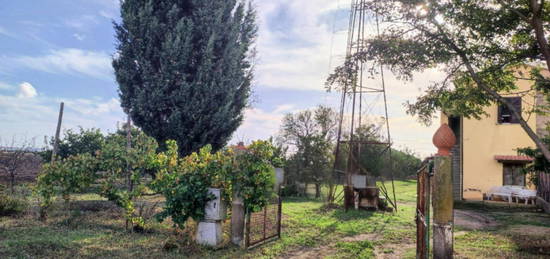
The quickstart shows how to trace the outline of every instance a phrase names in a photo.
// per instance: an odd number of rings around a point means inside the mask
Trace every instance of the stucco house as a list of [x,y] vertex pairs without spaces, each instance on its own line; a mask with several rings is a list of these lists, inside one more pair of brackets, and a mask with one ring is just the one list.
[[[447,123],[454,132],[457,138],[457,143],[452,151],[453,183],[453,193],[456,200],[481,200],[493,187],[507,185],[519,185],[534,188],[528,181],[521,171],[522,167],[531,162],[531,158],[517,155],[517,148],[535,147],[534,143],[524,131],[507,107],[496,103],[484,109],[488,115],[480,120],[449,116],[442,113],[441,123]],[[539,135],[546,135],[546,124],[550,121],[550,117],[536,114],[531,112],[534,105],[539,105],[546,101],[541,95],[532,90],[533,81],[518,79],[517,83],[518,89],[513,92],[503,95],[518,108],[522,110],[522,116]],[[530,67],[526,66],[521,68],[525,73]],[[543,74],[550,75],[546,69]]]

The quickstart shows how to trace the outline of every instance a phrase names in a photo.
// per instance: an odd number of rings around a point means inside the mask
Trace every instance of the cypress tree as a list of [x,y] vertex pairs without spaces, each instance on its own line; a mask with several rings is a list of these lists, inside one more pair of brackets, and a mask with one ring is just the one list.
[[176,140],[180,149],[180,155],[186,155],[209,143],[215,149],[222,148],[242,122],[244,109],[248,104],[253,76],[252,60],[254,53],[253,45],[257,32],[255,12],[250,4],[235,0],[121,0],[121,11],[122,21],[114,24],[117,40],[117,52],[114,57],[113,64],[118,84],[122,107],[131,117],[135,124],[147,134],[153,137],[162,145],[167,140]]

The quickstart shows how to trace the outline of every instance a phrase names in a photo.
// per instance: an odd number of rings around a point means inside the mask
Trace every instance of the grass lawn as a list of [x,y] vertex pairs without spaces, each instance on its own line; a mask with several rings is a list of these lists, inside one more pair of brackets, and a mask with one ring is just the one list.
[[[324,210],[322,201],[309,198],[298,198],[286,199],[283,204],[283,231],[282,238],[248,251],[229,246],[216,250],[195,246],[184,234],[175,232],[169,223],[153,223],[146,233],[128,233],[124,227],[124,220],[116,209],[87,210],[80,212],[67,213],[60,207],[52,211],[49,220],[45,223],[38,221],[34,211],[18,218],[6,217],[0,218],[0,258],[73,258],[77,257],[166,258],[274,258],[278,257],[323,258],[415,258],[415,228],[414,217],[416,181],[397,181],[396,186],[399,209],[396,213],[359,211],[344,212],[340,209]],[[488,228],[470,229],[457,227],[455,231],[455,253],[458,258],[517,258],[550,256],[550,227],[550,216],[535,212],[532,208],[472,203],[456,204],[460,210],[482,214],[492,218],[495,224]],[[92,195],[80,195],[76,199],[92,201],[99,199]]]

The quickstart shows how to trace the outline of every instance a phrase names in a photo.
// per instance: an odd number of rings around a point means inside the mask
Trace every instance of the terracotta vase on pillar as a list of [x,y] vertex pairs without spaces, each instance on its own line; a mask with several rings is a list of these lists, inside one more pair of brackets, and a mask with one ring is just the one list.
[[452,191],[453,187],[452,171],[450,151],[456,143],[456,138],[450,127],[446,124],[442,124],[433,137],[433,143],[438,149],[438,154],[434,157],[433,194],[432,200],[433,214],[433,254],[434,258],[449,259],[453,258],[453,195]]
[[452,130],[448,125],[449,124],[444,123],[440,127],[436,132],[434,135],[432,140],[434,145],[438,148],[438,152],[437,155],[442,156],[448,156],[450,155],[450,151],[454,146],[456,143],[456,137]]

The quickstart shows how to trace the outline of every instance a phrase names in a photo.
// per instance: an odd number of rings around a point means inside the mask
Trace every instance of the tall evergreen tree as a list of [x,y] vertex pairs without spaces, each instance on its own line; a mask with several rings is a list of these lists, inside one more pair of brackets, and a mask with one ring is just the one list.
[[253,45],[257,32],[255,12],[251,6],[236,0],[121,0],[121,10],[122,22],[114,24],[118,41],[117,50],[113,62],[123,109],[129,114],[136,125],[162,145],[166,140],[173,139],[177,141],[182,156],[197,150],[205,144],[211,144],[215,150],[223,147],[243,120],[243,110],[248,104],[253,76],[252,60],[254,52]]

